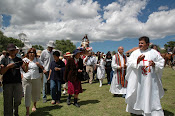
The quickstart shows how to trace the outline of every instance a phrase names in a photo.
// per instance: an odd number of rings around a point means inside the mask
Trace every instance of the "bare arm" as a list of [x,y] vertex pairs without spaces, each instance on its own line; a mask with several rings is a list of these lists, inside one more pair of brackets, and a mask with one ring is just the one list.
[[21,66],[24,72],[27,72],[28,70],[28,64],[30,63],[26,63],[24,61],[22,66]]
[[36,65],[43,70],[44,70],[44,67],[38,62],[36,62]]
[[48,79],[46,80],[50,80],[50,76],[52,71],[50,68]]
[[15,65],[15,63],[11,63],[9,64],[5,67],[2,67],[1,72],[2,75],[6,73],[9,69],[14,67]]

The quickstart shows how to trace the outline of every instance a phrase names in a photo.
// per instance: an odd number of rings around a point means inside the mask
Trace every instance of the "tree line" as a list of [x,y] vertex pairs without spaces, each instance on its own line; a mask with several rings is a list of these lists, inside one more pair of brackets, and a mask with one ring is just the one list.
[[[0,31],[0,51],[1,53],[4,49],[5,51],[8,44],[9,43],[13,43],[20,48],[24,47],[24,43],[20,40],[12,37],[8,37],[4,35],[2,31]],[[56,44],[55,50],[56,49],[57,49],[61,51],[62,51],[63,54],[69,51],[70,52],[74,52],[72,51],[76,49],[76,47],[71,40],[65,40],[61,39],[63,40],[56,40],[55,44]],[[161,50],[159,46],[158,47],[158,48],[161,53],[165,53],[168,47],[174,48],[175,44],[175,41],[171,41],[167,42],[164,46],[165,50]],[[43,46],[39,45],[35,45],[31,46],[38,50],[44,50]]]
[[[24,47],[24,43],[20,40],[12,37],[8,37],[4,35],[2,31],[0,31],[0,51],[1,53],[4,49],[5,51],[8,44],[9,43],[13,43],[20,48]],[[56,44],[55,50],[56,49],[57,49],[61,51],[62,51],[63,54],[69,51],[70,52],[74,52],[72,51],[76,49],[76,46],[69,40],[56,40],[55,44]],[[44,47],[40,45],[33,45],[32,47],[38,50],[44,50]]]
[[20,40],[12,37],[8,37],[4,35],[2,31],[0,31],[0,52],[3,52],[1,51],[6,50],[8,43],[13,43],[20,48],[24,47],[24,43]]

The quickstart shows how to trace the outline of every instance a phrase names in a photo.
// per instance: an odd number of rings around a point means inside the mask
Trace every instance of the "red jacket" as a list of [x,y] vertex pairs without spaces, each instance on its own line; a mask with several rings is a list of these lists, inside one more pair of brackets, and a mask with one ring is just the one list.
[[65,68],[64,79],[65,82],[70,81],[72,82],[80,79],[80,77],[82,74],[78,72],[78,69],[83,70],[83,61],[80,57],[79,59],[77,67],[74,61],[74,58],[69,58],[67,62],[67,64]]

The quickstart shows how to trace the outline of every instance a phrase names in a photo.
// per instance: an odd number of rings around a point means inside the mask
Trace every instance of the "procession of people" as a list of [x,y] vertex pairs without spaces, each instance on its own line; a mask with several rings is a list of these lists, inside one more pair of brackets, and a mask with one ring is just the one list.
[[[160,100],[163,96],[164,92],[161,79],[162,73],[164,66],[164,60],[158,51],[152,48],[149,48],[150,42],[149,38],[145,36],[139,38],[138,43],[139,48],[131,53],[128,58],[124,53],[124,46],[118,46],[118,52],[113,55],[110,51],[106,54],[100,52],[94,53],[89,46],[89,41],[86,35],[82,45],[78,48],[73,51],[72,55],[68,50],[61,59],[59,52],[53,50],[55,46],[54,41],[49,41],[47,45],[47,49],[43,50],[37,57],[37,52],[35,48],[30,48],[25,56],[21,58],[16,55],[16,49],[15,45],[11,43],[7,46],[7,50],[10,56],[4,56],[1,58],[0,65],[1,65],[0,72],[3,76],[3,82],[4,112],[4,116],[18,116],[18,107],[21,103],[22,97],[24,94],[24,101],[26,109],[26,116],[29,116],[30,114],[29,108],[31,104],[31,97],[33,103],[32,112],[37,111],[37,102],[40,98],[41,91],[41,87],[43,87],[42,93],[43,97],[43,103],[49,102],[46,95],[46,88],[49,88],[50,94],[52,99],[50,104],[60,104],[60,100],[61,96],[62,89],[64,89],[63,94],[65,95],[67,92],[67,105],[71,105],[71,97],[74,96],[74,101],[73,105],[78,108],[81,107],[78,101],[80,93],[83,93],[82,84],[81,86],[82,77],[88,75],[89,79],[83,81],[88,81],[89,86],[98,79],[99,83],[99,87],[103,87],[103,80],[107,77],[107,83],[109,86],[109,93],[112,93],[114,97],[119,96],[123,97],[126,101],[126,111],[132,114],[148,116],[164,116],[163,110],[161,106]],[[39,67],[43,71],[41,72],[39,71]],[[44,75],[41,77],[40,72]],[[84,71],[86,72],[84,76]],[[62,88],[63,83],[64,87]]]

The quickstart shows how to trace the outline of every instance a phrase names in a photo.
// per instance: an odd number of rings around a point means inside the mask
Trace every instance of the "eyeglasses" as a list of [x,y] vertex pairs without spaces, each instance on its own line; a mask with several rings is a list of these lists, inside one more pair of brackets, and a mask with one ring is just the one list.
[[16,50],[10,50],[12,52]]

